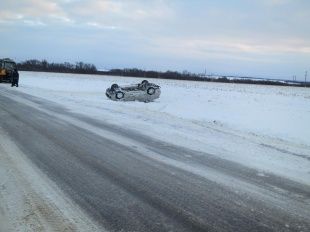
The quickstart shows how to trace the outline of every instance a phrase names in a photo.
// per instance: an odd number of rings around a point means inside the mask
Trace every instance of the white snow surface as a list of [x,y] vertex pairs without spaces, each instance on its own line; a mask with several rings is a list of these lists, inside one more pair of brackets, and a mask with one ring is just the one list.
[[[160,98],[151,103],[135,102],[113,102],[105,96],[106,89],[114,83],[121,85],[127,85],[141,82],[142,78],[108,76],[28,72],[20,72],[20,87],[13,90],[19,91],[58,103],[71,111],[113,124],[118,125],[167,142],[215,155],[257,169],[259,175],[267,175],[272,173],[310,185],[310,88],[285,87],[258,85],[232,84],[154,79],[147,79],[161,86],[162,93]],[[7,84],[5,88],[11,88]]]

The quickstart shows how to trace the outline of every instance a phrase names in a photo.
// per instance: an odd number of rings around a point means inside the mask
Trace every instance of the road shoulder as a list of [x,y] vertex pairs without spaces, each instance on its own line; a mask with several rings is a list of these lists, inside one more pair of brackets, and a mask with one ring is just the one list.
[[90,219],[72,202],[39,170],[33,166],[9,138],[5,134],[4,130],[0,127],[0,219],[0,231],[91,231],[102,231],[103,229],[98,226]]

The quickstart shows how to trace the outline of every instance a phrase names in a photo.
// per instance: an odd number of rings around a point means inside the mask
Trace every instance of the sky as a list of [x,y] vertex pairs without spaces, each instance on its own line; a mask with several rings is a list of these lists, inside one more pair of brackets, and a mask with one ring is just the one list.
[[295,74],[298,80],[304,80],[305,70],[310,71],[310,0],[305,0],[1,0],[0,13],[0,28],[1,42],[0,57],[10,57],[20,62],[29,59],[45,59],[51,62],[69,62],[74,63],[79,61],[95,64],[98,69],[125,68],[137,68],[161,71],[171,70],[210,74],[235,75],[289,79]]

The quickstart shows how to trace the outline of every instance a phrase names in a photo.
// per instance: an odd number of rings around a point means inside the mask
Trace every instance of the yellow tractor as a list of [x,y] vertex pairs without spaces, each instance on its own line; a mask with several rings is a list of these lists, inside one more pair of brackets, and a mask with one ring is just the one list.
[[13,74],[14,70],[18,70],[17,69],[16,63],[12,60],[8,58],[4,58],[6,59],[0,59],[0,82],[6,82],[11,83],[13,80]]

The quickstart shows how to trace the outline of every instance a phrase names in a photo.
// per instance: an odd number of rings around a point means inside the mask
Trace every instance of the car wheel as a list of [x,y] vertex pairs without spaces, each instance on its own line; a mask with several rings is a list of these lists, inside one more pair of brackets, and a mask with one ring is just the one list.
[[118,88],[120,87],[116,84],[112,84],[111,89],[113,91]]
[[120,91],[116,92],[116,96],[115,94],[116,98],[116,99],[120,99],[124,98],[124,93]]
[[155,93],[155,88],[151,87],[147,89],[147,94],[152,95]]

